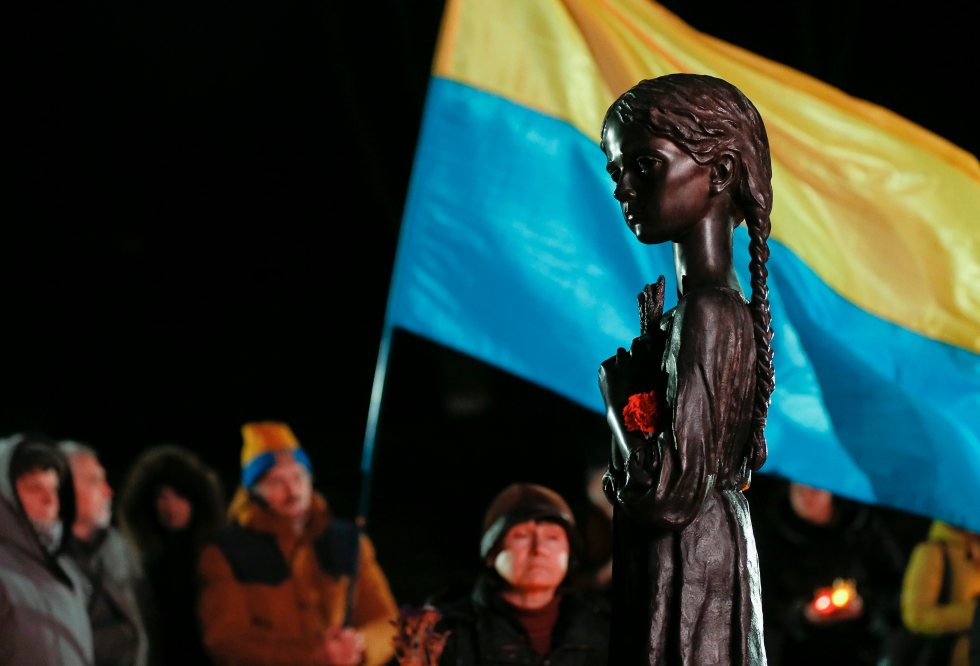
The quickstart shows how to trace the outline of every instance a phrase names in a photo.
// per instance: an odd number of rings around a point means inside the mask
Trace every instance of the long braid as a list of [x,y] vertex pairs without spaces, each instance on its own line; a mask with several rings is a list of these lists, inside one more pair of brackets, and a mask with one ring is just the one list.
[[767,457],[767,446],[764,432],[771,397],[775,384],[773,360],[771,318],[767,281],[768,273],[766,266],[770,253],[767,242],[770,233],[771,225],[768,215],[747,214],[746,223],[750,239],[749,243],[751,284],[751,298],[750,303],[757,354],[756,363],[756,386],[752,422],[752,439],[746,460],[750,470],[758,470],[764,463]]

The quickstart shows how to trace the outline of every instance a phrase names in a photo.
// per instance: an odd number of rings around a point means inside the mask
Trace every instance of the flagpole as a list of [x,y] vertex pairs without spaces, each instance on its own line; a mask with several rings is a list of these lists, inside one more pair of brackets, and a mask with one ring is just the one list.
[[387,370],[393,327],[386,316],[380,343],[370,401],[363,446],[360,471],[361,479],[360,495],[355,523],[357,530],[356,556],[353,563],[353,570],[347,592],[344,626],[350,625],[354,608],[354,593],[359,572],[361,536],[365,530],[370,502],[374,452],[379,418]]
[[[365,531],[368,511],[370,503],[373,463],[376,436],[387,371],[389,355],[393,333],[392,305],[397,302],[400,282],[399,278],[403,270],[403,239],[409,236],[411,222],[406,223],[404,213],[414,207],[413,184],[410,182],[396,249],[394,264],[390,280],[384,319],[367,419],[361,464],[361,485],[358,511],[355,521],[357,532],[356,556],[347,593],[344,626],[350,626],[354,610],[354,592],[359,574],[360,552],[360,540]],[[425,131],[424,121],[419,136]],[[414,180],[414,165],[412,171]]]
[[362,453],[361,468],[362,483],[357,518],[359,524],[365,521],[370,502],[373,459],[377,429],[386,375],[393,328],[387,319],[383,327],[371,396]]

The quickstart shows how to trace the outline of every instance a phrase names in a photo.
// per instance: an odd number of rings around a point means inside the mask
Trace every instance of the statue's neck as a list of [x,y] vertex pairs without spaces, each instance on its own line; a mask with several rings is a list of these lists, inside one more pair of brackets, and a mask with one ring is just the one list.
[[695,289],[707,287],[725,287],[742,291],[733,265],[733,232],[736,221],[733,215],[719,213],[705,218],[681,239],[673,244],[674,258],[679,298]]

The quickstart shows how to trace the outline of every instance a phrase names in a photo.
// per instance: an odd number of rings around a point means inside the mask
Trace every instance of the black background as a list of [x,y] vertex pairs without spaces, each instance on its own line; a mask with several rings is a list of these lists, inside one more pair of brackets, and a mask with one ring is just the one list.
[[[42,0],[18,5],[6,99],[10,176],[2,236],[2,377],[0,436],[29,429],[86,441],[100,449],[112,483],[118,486],[134,457],[146,446],[169,441],[191,447],[220,473],[230,494],[236,481],[242,422],[276,418],[290,423],[314,459],[318,485],[341,516],[354,516],[362,486],[359,467],[391,268],[442,8],[442,2],[315,3],[309,0],[151,0],[55,2]],[[437,587],[466,580],[473,571],[481,512],[496,491],[518,478],[552,485],[581,507],[586,466],[603,462],[609,434],[601,417],[506,374],[406,333],[395,333],[378,433],[369,528],[400,602],[417,602]],[[817,76],[853,94],[889,108],[973,151],[974,25],[954,3],[933,3],[912,14],[886,2],[772,2],[755,3],[665,2],[696,28]],[[894,514],[897,525],[912,539],[923,520]]]

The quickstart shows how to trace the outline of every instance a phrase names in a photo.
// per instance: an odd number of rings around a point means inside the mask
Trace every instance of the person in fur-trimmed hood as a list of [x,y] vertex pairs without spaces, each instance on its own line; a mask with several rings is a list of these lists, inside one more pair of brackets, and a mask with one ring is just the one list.
[[[242,482],[230,509],[231,524],[218,532],[201,555],[198,568],[201,587],[199,610],[205,646],[216,664],[254,665],[378,666],[388,663],[394,654],[394,623],[399,611],[369,538],[350,522],[331,516],[325,498],[312,487],[312,463],[288,425],[278,422],[256,422],[243,425]],[[354,585],[350,617],[347,604],[348,589],[353,579]]]
[[163,444],[146,449],[129,469],[120,493],[119,506],[120,528],[138,548],[143,567],[152,589],[156,613],[164,620],[155,623],[154,642],[162,664],[180,664],[184,666],[206,666],[212,663],[204,649],[197,620],[197,561],[206,542],[226,521],[226,507],[223,489],[217,474],[192,451],[174,444]]
[[66,536],[75,518],[74,489],[68,463],[47,438],[33,435],[17,435],[0,441],[0,664],[7,666],[35,666],[41,664],[57,664],[61,666],[91,666],[94,662],[93,638],[86,603],[84,579],[74,562],[65,553]]

